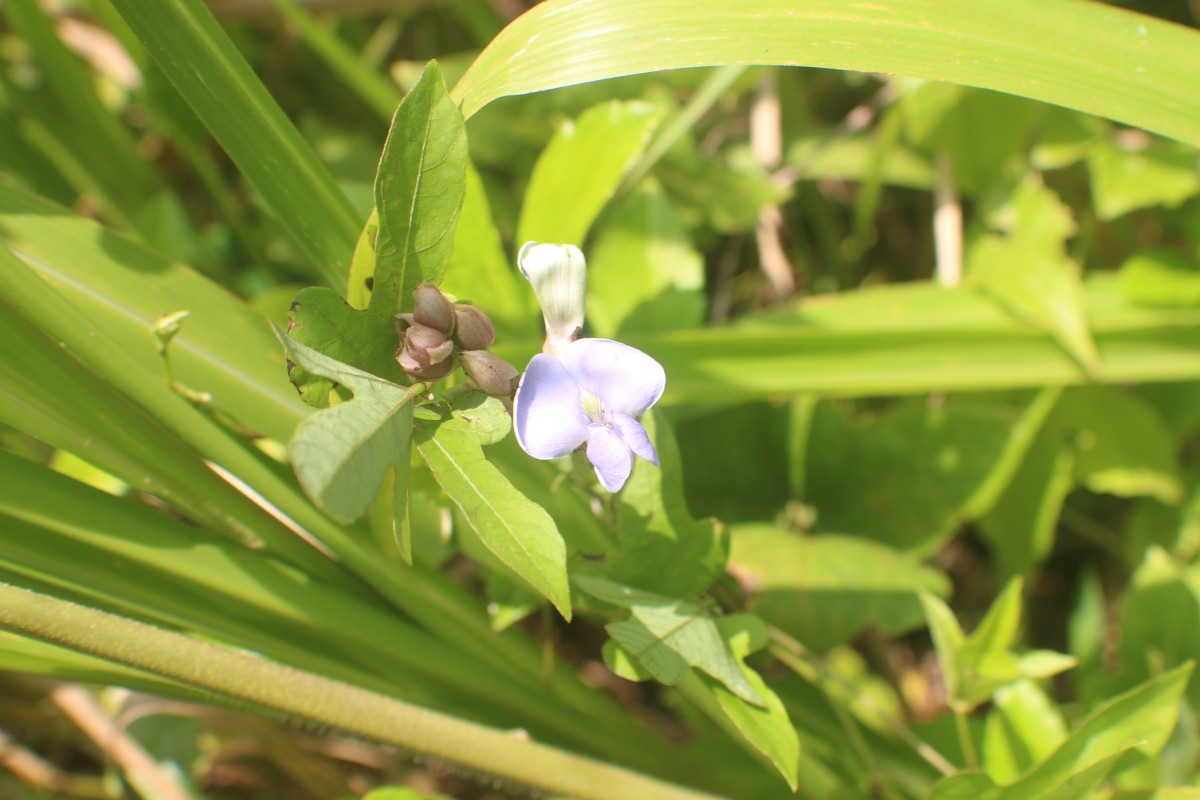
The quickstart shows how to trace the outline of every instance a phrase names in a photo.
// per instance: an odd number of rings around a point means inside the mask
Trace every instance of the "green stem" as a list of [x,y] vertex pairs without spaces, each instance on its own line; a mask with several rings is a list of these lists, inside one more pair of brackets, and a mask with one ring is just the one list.
[[660,781],[616,767],[283,665],[246,652],[207,642],[0,582],[0,627],[139,669],[200,689],[246,701],[255,705],[461,765],[466,768],[540,789],[548,793],[595,800],[617,797],[634,800],[712,800],[715,796]]
[[[810,652],[800,643],[779,629],[772,627],[770,631],[769,652],[802,678],[814,686],[821,687],[826,682],[838,683],[844,691],[857,692],[854,687],[830,671],[826,664]],[[884,722],[892,733],[912,747],[919,756],[945,776],[951,776],[958,772],[955,766],[930,745],[921,739],[888,712],[875,703],[869,694],[858,693],[859,701]],[[827,693],[828,700],[836,706],[834,698]]]
[[966,711],[956,708],[954,712],[955,725],[959,741],[967,768],[973,770],[979,768],[979,762],[974,743],[970,733]]

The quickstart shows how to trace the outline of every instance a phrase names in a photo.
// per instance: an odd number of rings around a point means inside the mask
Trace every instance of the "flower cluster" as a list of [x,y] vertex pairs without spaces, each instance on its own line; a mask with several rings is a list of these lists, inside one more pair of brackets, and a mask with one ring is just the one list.
[[517,386],[520,376],[515,368],[488,350],[495,338],[494,328],[489,318],[476,306],[460,303],[452,303],[432,284],[423,281],[413,292],[414,300],[413,312],[396,315],[397,333],[401,341],[395,358],[406,373],[421,380],[434,381],[445,377],[454,369],[457,357],[467,375],[479,389],[492,396],[512,396]]
[[579,338],[583,322],[585,264],[583,254],[573,245],[526,243],[517,259],[522,272],[532,283],[545,317],[547,336],[543,353],[532,357],[514,397],[514,428],[520,446],[531,456],[545,460],[567,455],[583,446],[601,484],[610,492],[619,492],[631,473],[635,454],[657,465],[657,452],[637,418],[657,402],[665,388],[665,371],[653,358],[632,347],[607,339]]

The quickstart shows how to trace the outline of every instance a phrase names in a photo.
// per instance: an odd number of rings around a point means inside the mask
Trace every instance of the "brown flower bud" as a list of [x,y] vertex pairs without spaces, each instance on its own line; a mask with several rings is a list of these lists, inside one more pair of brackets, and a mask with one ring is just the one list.
[[441,292],[433,284],[423,281],[413,291],[414,304],[413,315],[417,323],[441,332],[447,337],[454,331],[455,315],[452,305]]
[[473,305],[461,304],[455,304],[454,309],[456,324],[455,339],[462,348],[467,351],[478,351],[485,350],[495,341],[495,330],[490,320],[483,311]]
[[520,374],[514,367],[495,354],[485,350],[468,350],[461,353],[462,366],[469,377],[482,392],[495,397],[513,396],[518,386]]
[[405,331],[404,340],[404,347],[418,363],[424,366],[440,363],[448,359],[454,349],[454,343],[439,331],[418,323],[411,326]]
[[436,364],[423,364],[415,358],[406,346],[397,350],[396,359],[404,371],[411,376],[425,380],[437,380],[443,378],[450,373],[454,367],[454,362],[452,358],[448,358]]

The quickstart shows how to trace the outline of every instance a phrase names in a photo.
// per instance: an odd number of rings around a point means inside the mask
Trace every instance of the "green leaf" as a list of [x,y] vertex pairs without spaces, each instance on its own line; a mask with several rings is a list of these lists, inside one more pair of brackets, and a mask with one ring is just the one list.
[[462,300],[471,300],[486,312],[496,329],[498,341],[508,337],[526,338],[541,335],[541,317],[531,288],[515,267],[515,260],[507,257],[493,219],[481,177],[472,164],[468,161],[464,198],[459,218],[450,262],[441,285],[442,290]]
[[[289,444],[289,455],[301,484],[315,503],[335,520],[347,524],[362,516],[370,507],[390,467],[396,468],[396,493],[405,492],[413,423],[413,399],[424,386],[402,387],[341,363],[276,331],[290,358],[307,372],[335,381],[354,393],[353,399],[311,415],[300,424]],[[403,506],[396,510],[402,516]]]
[[623,176],[647,145],[652,134],[665,115],[664,107],[652,103],[611,101],[589,109],[576,120],[562,126],[538,159],[526,191],[517,233],[517,242],[534,241],[582,245],[593,222],[617,190]]
[[[789,494],[788,410],[773,402],[752,402],[717,408],[702,407],[680,417],[674,426],[683,464],[704,466],[685,469],[683,475],[688,507],[699,516],[714,516],[732,523],[770,518],[795,495]],[[672,386],[677,372],[675,365],[667,363],[668,387]],[[807,458],[807,450],[797,453],[801,459]]]
[[728,542],[721,525],[714,520],[693,520],[683,495],[683,467],[671,429],[660,412],[653,411],[643,417],[642,422],[659,456],[659,466],[637,459],[630,477],[621,493],[615,498],[620,551],[609,558],[605,573],[618,583],[676,597],[692,597],[705,590],[723,572],[728,553]]
[[1073,486],[1074,454],[1070,448],[1063,447],[1058,426],[1043,425],[1010,482],[993,505],[977,522],[979,531],[988,544],[999,570],[1006,575],[1027,573],[1048,556],[1052,548],[1060,513],[1067,495]]
[[[806,298],[802,307],[753,316],[737,326],[630,336],[626,342],[650,354],[666,367],[670,377],[662,401],[665,405],[689,402],[719,403],[812,391],[843,396],[871,396],[1088,383],[1078,364],[1050,335],[1019,321],[971,288],[946,289],[927,282],[868,288],[832,296]],[[1104,353],[1104,376],[1110,382],[1192,380],[1200,376],[1200,309],[1148,309],[1134,306],[1121,296],[1115,275],[1099,273],[1084,283],[1088,314],[1098,349]],[[518,352],[526,355],[537,347],[532,342]]]
[[1069,210],[1053,191],[1028,178],[1013,191],[1008,201],[992,214],[991,224],[1005,234],[985,236],[971,245],[967,254],[967,269],[972,283],[1019,319],[1051,332],[1092,378],[1100,376],[1101,366],[1097,349],[1088,324],[1079,267],[1067,258],[1064,242],[1075,229]]
[[[1134,573],[1121,607],[1122,637],[1116,656],[1121,671],[1108,686],[1125,689],[1160,672],[1200,657],[1200,569],[1183,565],[1160,548],[1151,547]],[[1194,702],[1200,699],[1200,681],[1194,681],[1188,694]]]
[[[293,305],[291,336],[343,363],[398,383],[405,379],[394,359],[397,345],[394,316],[412,307],[412,290],[422,281],[439,282],[450,260],[455,228],[465,189],[466,135],[460,114],[447,95],[435,61],[430,63],[417,85],[397,107],[382,154],[375,184],[375,203],[378,219],[370,297],[365,311],[355,311],[331,288],[314,288],[301,291]],[[321,401],[323,383],[305,393],[306,400]],[[365,281],[360,273],[354,278]]]
[[761,209],[767,205],[781,203],[789,194],[773,184],[767,170],[751,159],[733,160],[713,158],[711,154],[701,153],[693,142],[683,139],[671,149],[655,167],[654,174],[661,181],[680,217],[688,226],[709,225],[722,234],[751,231],[757,222]]
[[[722,0],[697,0],[682,13],[674,0],[609,0],[581,5],[570,0],[555,0],[535,6],[495,38],[453,90],[468,118],[496,98],[651,71],[728,64],[783,64],[903,75],[982,87],[1098,114],[1200,145],[1200,109],[1192,102],[1200,71],[1194,56],[1200,33],[1167,22],[1111,7],[1025,0],[982,6],[974,0],[952,0],[933,7],[915,6],[903,0],[884,0],[868,9],[848,10],[836,0],[823,0],[799,9],[789,0],[758,0],[733,6]],[[1072,31],[1072,48],[1061,47],[1061,31]],[[587,41],[588,59],[578,59],[578,42]],[[618,19],[621,25],[606,27],[596,21]],[[1084,60],[1078,53],[1098,54]]]
[[[67,171],[79,194],[94,193],[101,199],[111,220],[128,223],[134,222],[151,200],[162,198],[162,180],[138,151],[137,141],[128,128],[106,107],[97,93],[98,83],[85,67],[77,54],[68,49],[55,30],[53,22],[34,0],[15,0],[4,5],[4,14],[20,39],[33,55],[39,79],[28,97],[14,82],[6,82],[4,94],[24,107],[27,118],[40,118],[47,133],[79,162],[80,169]],[[13,157],[6,148],[4,170],[14,170],[19,166],[10,162]],[[19,103],[26,95],[30,103]]]
[[607,667],[617,675],[629,681],[640,682],[648,681],[654,677],[653,673],[643,666],[639,660],[623,648],[614,639],[607,639],[602,646],[602,656]]
[[959,701],[963,689],[958,654],[965,641],[965,636],[953,612],[942,600],[927,592],[921,592],[919,596],[925,615],[951,703],[955,703]]
[[1048,677],[1076,665],[1073,657],[1047,651],[1035,651],[1019,657],[1013,650],[1017,646],[1021,614],[1021,595],[1023,580],[1017,577],[1012,579],[996,599],[971,635],[964,637],[952,611],[942,602],[928,593],[922,593],[921,597],[952,705],[959,712],[967,711],[991,698],[998,688],[1022,678],[1037,678]]
[[1012,423],[1002,415],[976,409],[904,407],[854,427],[829,403],[819,406],[808,445],[806,500],[818,509],[817,530],[866,536],[910,552],[930,552],[954,532],[966,514],[969,505],[1002,456]]
[[1178,476],[1174,442],[1163,422],[1149,405],[1132,393],[1113,387],[1092,387],[1065,392],[1048,426],[1058,428],[1060,440],[1070,442],[1074,448],[1075,479],[1093,491],[1128,496],[1148,495],[1168,504],[1179,503],[1183,491]]
[[374,789],[363,796],[362,800],[449,800],[448,796],[440,794],[430,794],[405,787],[385,787]]
[[361,224],[346,197],[338,188],[327,170],[265,88],[201,0],[167,0],[149,5],[136,0],[114,0],[113,4],[161,70],[198,115],[318,271],[331,286],[340,286]]
[[1049,111],[1048,107],[1006,94],[976,90],[952,84],[931,82],[923,84],[900,99],[898,105],[907,139],[928,153],[944,153],[950,157],[955,181],[969,194],[976,195],[990,188],[1023,153],[1033,128]]
[[1000,688],[995,692],[985,725],[982,750],[983,760],[987,773],[999,784],[1008,783],[1048,757],[1067,737],[1066,725],[1056,705],[1036,684],[1028,680],[1022,680]]
[[1175,207],[1200,192],[1200,175],[1197,170],[1200,157],[1195,148],[1176,143],[1151,140],[1143,149],[1121,150],[1107,143],[1100,144],[1090,151],[1088,163],[1093,201],[1100,220],[1110,220],[1136,209],[1149,206]]
[[720,683],[706,678],[703,682],[714,694],[719,705],[739,732],[780,772],[794,793],[797,789],[800,748],[799,738],[782,701],[767,685],[761,676],[744,662],[746,657],[765,646],[768,636],[767,626],[757,617],[747,614],[737,614],[716,619],[716,625],[737,662],[746,680],[763,700],[763,705],[752,704]]
[[104,494],[0,450],[0,475],[9,491],[0,496],[0,521],[6,533],[0,544],[0,572],[20,576],[22,585],[48,585],[52,590],[142,618],[198,632],[333,677],[395,693],[395,674],[405,674],[402,695],[428,702],[448,688],[471,695],[483,689],[484,680],[501,696],[513,691],[508,681],[478,675],[478,660],[437,639],[400,616],[380,608],[371,596],[333,586],[266,554],[224,541],[209,531],[165,517],[146,506]]
[[1023,581],[1020,577],[1010,580],[993,602],[985,615],[959,650],[960,669],[970,670],[985,656],[1011,651],[1017,642],[1021,619]]
[[923,618],[916,592],[923,590],[943,595],[949,591],[949,583],[940,573],[884,545],[853,537],[832,535],[806,536],[763,524],[735,525],[731,532],[730,570],[753,589],[750,609],[818,652],[848,641],[872,624],[886,635],[902,634],[920,625]]
[[620,646],[636,657],[662,683],[672,685],[684,679],[689,667],[695,667],[719,681],[738,697],[761,707],[764,702],[742,672],[738,662],[728,649],[712,617],[700,606],[694,603],[638,590],[590,575],[578,575],[575,580],[580,589],[592,596],[630,611],[628,619],[606,625],[606,630]]
[[1110,762],[1133,750],[1142,758],[1151,757],[1160,751],[1165,744],[1175,724],[1180,700],[1192,670],[1192,664],[1186,664],[1111,700],[1089,716],[1047,760],[1019,781],[1007,787],[1003,796],[1007,800],[1024,800],[1028,798],[1083,796],[1078,794],[1050,794],[1071,781],[1074,774],[1104,765],[1102,776],[1114,765]]
[[648,180],[633,191],[598,237],[589,260],[587,318],[596,336],[623,338],[629,333],[699,327],[703,321],[706,303],[702,290],[704,275],[703,258],[693,247],[686,231],[677,218],[658,184]]
[[1120,269],[1121,287],[1127,297],[1135,303],[1151,306],[1164,306],[1171,307],[1200,305],[1200,263],[1173,250],[1161,249],[1151,249],[1136,252],[1123,263]]
[[520,493],[484,455],[481,444],[492,434],[482,435],[472,428],[472,422],[461,417],[454,417],[429,426],[422,420],[417,423],[415,438],[418,450],[441,487],[462,512],[487,549],[553,604],[566,620],[572,618],[567,575],[565,545],[552,518],[539,506]]
[[[285,442],[306,410],[287,381],[283,353],[265,320],[221,287],[184,266],[171,262],[131,239],[27,193],[0,178],[0,235],[9,249],[47,285],[42,291],[54,291],[80,314],[86,323],[100,329],[116,348],[143,367],[148,380],[162,380],[162,361],[152,332],[157,319],[167,312],[188,310],[188,320],[171,344],[171,363],[176,381],[213,396],[209,406],[264,436]],[[12,267],[1,269],[5,296],[13,297],[23,276]],[[61,332],[54,335],[65,341],[70,339]]]

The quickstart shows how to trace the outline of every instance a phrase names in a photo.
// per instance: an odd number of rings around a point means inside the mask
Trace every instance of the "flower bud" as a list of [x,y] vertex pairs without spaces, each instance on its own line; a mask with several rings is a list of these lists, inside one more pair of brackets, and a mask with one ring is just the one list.
[[433,284],[423,281],[413,291],[414,302],[413,315],[416,323],[439,331],[448,336],[453,332],[455,321],[455,314],[451,304],[442,293]]
[[423,366],[438,364],[448,359],[454,348],[454,343],[439,331],[418,323],[411,326],[405,331],[404,340],[404,349],[408,351],[417,362]]
[[485,350],[495,341],[495,330],[490,320],[483,311],[473,305],[461,304],[455,304],[454,311],[456,321],[454,338],[465,351]]
[[480,390],[493,397],[504,397],[513,395],[519,383],[520,373],[511,365],[495,354],[485,350],[466,350],[460,355],[463,367],[468,376]]
[[518,265],[522,273],[531,283],[543,312],[547,334],[544,352],[556,353],[579,337],[583,324],[586,281],[586,260],[577,246],[566,244],[542,244],[527,242],[518,253]]
[[407,346],[397,349],[396,360],[405,372],[411,376],[425,380],[438,380],[448,375],[454,366],[453,358],[447,358],[438,363],[432,364],[424,364],[417,360]]

